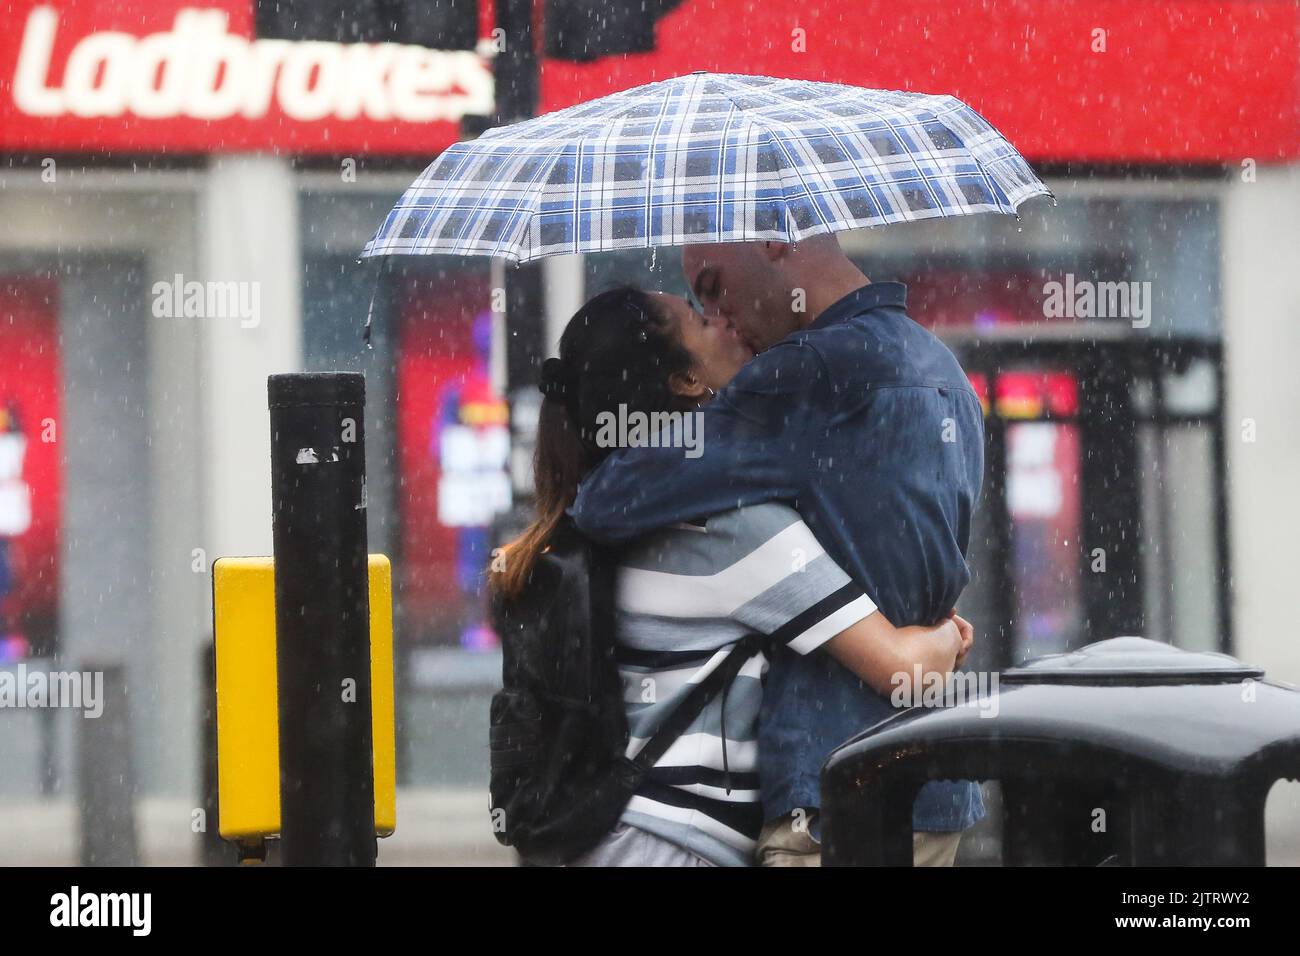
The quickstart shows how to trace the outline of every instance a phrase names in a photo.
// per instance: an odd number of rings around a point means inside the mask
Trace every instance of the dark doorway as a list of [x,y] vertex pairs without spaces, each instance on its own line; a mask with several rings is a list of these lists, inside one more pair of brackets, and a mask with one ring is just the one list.
[[1031,657],[1125,634],[1138,634],[1196,649],[1232,651],[1224,477],[1222,368],[1219,344],[1198,340],[1132,338],[1112,340],[976,341],[952,343],[986,405],[986,482],[969,553],[974,578],[961,603],[984,636],[974,668],[1000,669]]

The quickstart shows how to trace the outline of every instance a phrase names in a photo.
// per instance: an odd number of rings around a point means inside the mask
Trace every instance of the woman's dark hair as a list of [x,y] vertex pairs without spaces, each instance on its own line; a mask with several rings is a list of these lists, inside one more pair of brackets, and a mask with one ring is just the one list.
[[545,396],[540,410],[534,461],[537,518],[506,550],[504,569],[491,575],[493,589],[508,599],[517,596],[527,583],[538,556],[546,549],[567,508],[573,503],[580,480],[613,449],[596,445],[601,412],[616,414],[623,405],[627,413],[685,411],[694,407],[693,401],[672,391],[672,377],[690,371],[693,358],[680,341],[680,333],[665,307],[651,293],[625,285],[605,291],[588,301],[569,321],[560,339],[558,359],[548,359],[543,368],[541,388]]

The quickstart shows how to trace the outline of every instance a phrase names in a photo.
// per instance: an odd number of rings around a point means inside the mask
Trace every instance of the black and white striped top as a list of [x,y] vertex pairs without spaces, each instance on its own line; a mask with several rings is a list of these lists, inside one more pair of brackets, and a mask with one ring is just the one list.
[[[625,554],[618,575],[618,657],[631,733],[628,756],[636,754],[685,694],[725,659],[732,645],[749,633],[760,632],[804,655],[877,609],[874,604],[827,555],[795,511],[784,504],[770,502],[718,514],[699,524],[676,525],[643,538]],[[763,820],[759,797],[757,748],[758,720],[768,659],[761,653],[748,660],[725,694],[714,698],[686,732],[667,751],[623,813],[622,821],[675,843],[718,865],[749,865]],[[724,699],[728,774],[724,772],[722,728]]]

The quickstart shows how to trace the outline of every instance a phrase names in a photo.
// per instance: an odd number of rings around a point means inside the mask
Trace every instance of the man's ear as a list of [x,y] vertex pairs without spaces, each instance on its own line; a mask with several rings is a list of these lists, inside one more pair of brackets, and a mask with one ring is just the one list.
[[700,398],[704,396],[708,389],[693,372],[688,371],[684,373],[678,372],[671,375],[669,381],[669,385],[672,392],[677,395],[689,398]]

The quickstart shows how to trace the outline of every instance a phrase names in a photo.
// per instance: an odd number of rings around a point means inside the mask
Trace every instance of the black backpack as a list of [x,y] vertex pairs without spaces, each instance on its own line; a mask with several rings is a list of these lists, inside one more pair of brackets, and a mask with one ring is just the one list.
[[613,828],[644,777],[677,737],[684,733],[713,696],[729,684],[749,657],[761,648],[759,635],[749,635],[736,646],[727,659],[689,694],[633,759],[625,756],[629,735],[622,684],[615,661],[614,585],[617,555],[583,537],[566,516],[546,552],[538,557],[526,590],[511,602],[493,598],[492,619],[503,646],[503,686],[492,698],[490,714],[490,791],[493,828],[498,842],[516,848],[527,865],[561,865],[590,849]]

